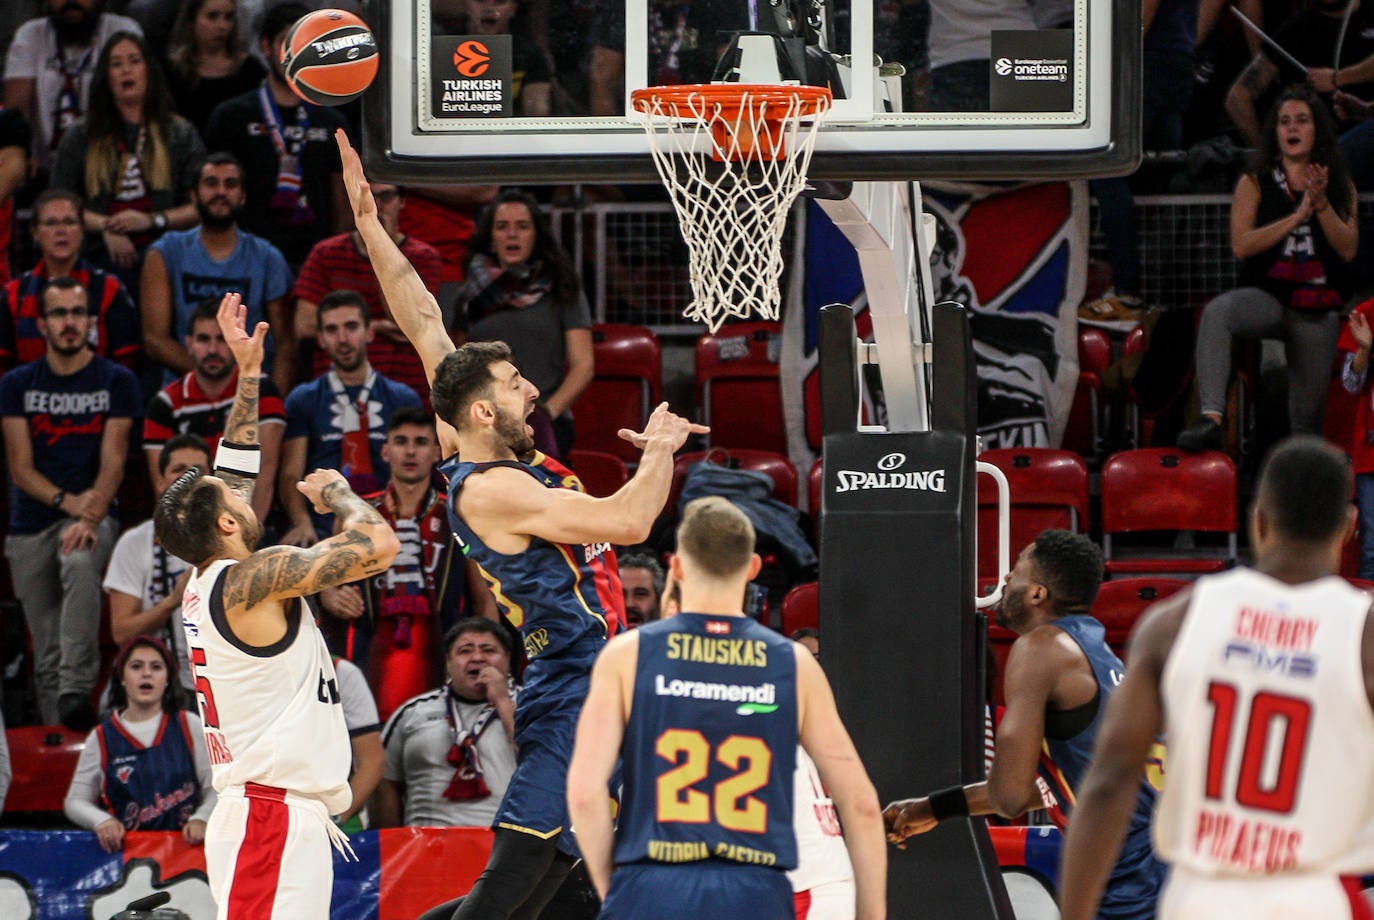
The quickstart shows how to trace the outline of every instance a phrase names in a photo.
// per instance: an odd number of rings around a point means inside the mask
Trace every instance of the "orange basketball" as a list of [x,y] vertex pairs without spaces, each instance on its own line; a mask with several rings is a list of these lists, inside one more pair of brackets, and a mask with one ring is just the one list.
[[309,103],[325,106],[337,106],[348,102],[362,94],[376,77],[379,64],[377,43],[369,27],[353,13],[335,9],[324,9],[309,13],[298,20],[288,33],[283,47],[282,58],[286,82],[296,94]]

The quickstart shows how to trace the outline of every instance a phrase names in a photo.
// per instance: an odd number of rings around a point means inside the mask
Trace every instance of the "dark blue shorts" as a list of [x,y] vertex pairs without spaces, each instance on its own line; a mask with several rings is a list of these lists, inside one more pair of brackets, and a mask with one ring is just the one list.
[[599,916],[600,920],[701,920],[705,918],[756,920],[796,920],[792,889],[784,871],[730,863],[715,859],[671,865],[642,863],[614,867],[608,894]]
[[530,834],[545,839],[557,837],[558,848],[575,857],[581,857],[572,835],[564,832],[569,824],[566,803],[566,780],[581,702],[572,701],[540,714],[537,720],[522,727],[518,734],[519,747],[517,765],[492,826]]

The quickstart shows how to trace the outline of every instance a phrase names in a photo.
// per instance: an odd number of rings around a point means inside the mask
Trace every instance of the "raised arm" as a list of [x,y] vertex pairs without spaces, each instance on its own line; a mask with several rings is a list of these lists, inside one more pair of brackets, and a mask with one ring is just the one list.
[[440,308],[418,274],[380,222],[373,197],[358,155],[341,129],[336,134],[342,162],[344,182],[356,227],[366,247],[368,256],[394,320],[418,352],[430,383],[440,361],[455,348],[445,328]]
[[256,481],[260,468],[261,447],[258,428],[258,410],[265,341],[269,325],[260,321],[250,336],[246,329],[247,310],[239,294],[230,292],[223,296],[216,316],[227,345],[233,354],[239,369],[236,397],[225,423],[223,436],[215,459],[216,473],[230,488],[252,504]]

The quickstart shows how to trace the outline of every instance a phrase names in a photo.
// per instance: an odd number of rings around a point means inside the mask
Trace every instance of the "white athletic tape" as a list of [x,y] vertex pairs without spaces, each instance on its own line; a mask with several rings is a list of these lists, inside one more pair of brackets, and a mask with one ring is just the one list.
[[221,441],[218,447],[215,460],[215,472],[222,471],[245,477],[255,478],[260,470],[261,450],[259,445],[243,445],[233,444],[227,441]]

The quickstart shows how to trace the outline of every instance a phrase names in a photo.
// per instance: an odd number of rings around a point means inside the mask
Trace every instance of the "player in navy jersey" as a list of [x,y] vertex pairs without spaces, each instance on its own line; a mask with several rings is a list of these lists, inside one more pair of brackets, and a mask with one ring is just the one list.
[[[1004,678],[1006,712],[998,727],[992,765],[986,782],[938,791],[927,797],[890,803],[884,811],[890,840],[899,844],[911,835],[927,831],[941,819],[958,816],[999,814],[1008,819],[1045,806],[1061,829],[1070,818],[1076,794],[1087,770],[1107,702],[1124,675],[1124,666],[1106,644],[1104,626],[1089,613],[1104,574],[1101,552],[1086,536],[1050,529],[1022,552],[1007,579],[997,623],[1019,633],[1007,661]],[[1112,870],[1110,883],[1098,917],[1146,920],[1155,915],[1155,904],[1165,871],[1150,849],[1150,821],[1161,779],[1163,748],[1157,744],[1150,754],[1148,769],[1137,778],[1129,833]]]
[[[885,917],[886,859],[876,793],[839,718],[827,681],[810,652],[742,614],[745,585],[760,569],[754,530],[747,517],[722,497],[706,497],[687,505],[670,571],[680,585],[682,612],[613,639],[597,662],[581,719],[568,783],[569,811],[591,878],[603,900],[602,917],[671,920],[716,916],[754,920],[793,920],[792,888],[785,872],[798,864],[793,822],[793,779],[798,741],[815,762],[839,812],[856,874],[856,917],[862,920]],[[624,757],[619,827],[612,842],[612,818],[605,791],[618,757]]]
[[[566,775],[578,713],[587,693],[592,662],[623,617],[623,597],[612,546],[642,543],[666,501],[672,480],[673,455],[690,434],[708,431],[658,406],[641,432],[620,431],[643,451],[634,478],[611,497],[592,498],[569,470],[534,450],[533,431],[528,422],[540,391],[519,373],[504,342],[483,342],[454,347],[434,298],[383,227],[359,158],[341,130],[337,136],[355,222],[393,317],[419,353],[427,373],[443,452],[456,456],[440,468],[449,478],[449,521],[467,556],[476,562],[503,615],[521,631],[528,663],[516,712],[517,768],[493,824],[496,832],[490,862],[453,917],[537,917],[575,863],[577,848],[567,831]],[[449,915],[448,904],[428,911],[425,918]]]

